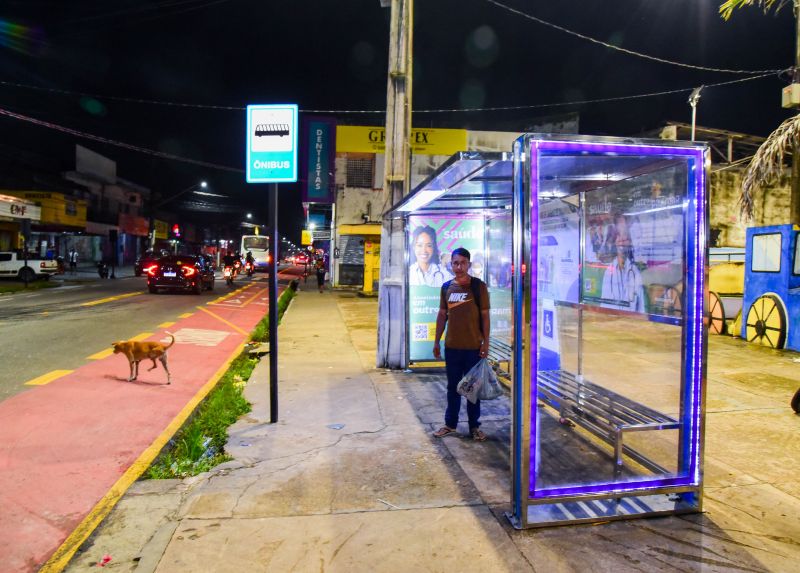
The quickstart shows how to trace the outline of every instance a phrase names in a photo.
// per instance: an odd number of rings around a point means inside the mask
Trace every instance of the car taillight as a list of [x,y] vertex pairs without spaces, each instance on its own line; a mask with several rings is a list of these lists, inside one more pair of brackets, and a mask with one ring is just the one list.
[[185,266],[181,268],[183,273],[184,273],[185,277],[190,277],[195,275],[197,271],[194,267]]
[[144,269],[146,273],[150,276],[155,276],[158,270],[158,265],[153,264],[149,266]]

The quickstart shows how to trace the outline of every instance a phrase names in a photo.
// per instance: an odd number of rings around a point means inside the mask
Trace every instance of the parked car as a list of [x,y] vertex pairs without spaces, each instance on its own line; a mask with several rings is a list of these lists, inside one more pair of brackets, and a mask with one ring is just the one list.
[[134,263],[134,272],[137,277],[141,276],[145,273],[144,269],[156,262],[158,258],[170,255],[169,253],[163,249],[156,252],[149,248],[145,253],[139,256]]
[[305,253],[299,253],[294,256],[294,263],[297,265],[304,265],[309,263],[309,256]]
[[199,295],[203,289],[214,290],[214,270],[203,256],[189,255],[170,255],[172,256],[161,257],[144,269],[147,275],[148,288],[150,293],[157,293],[159,289],[190,291]]
[[58,263],[54,260],[44,260],[32,253],[28,253],[27,266],[22,252],[18,251],[11,252],[0,252],[0,277],[12,277],[29,282],[39,278],[49,279],[50,276],[58,272]]

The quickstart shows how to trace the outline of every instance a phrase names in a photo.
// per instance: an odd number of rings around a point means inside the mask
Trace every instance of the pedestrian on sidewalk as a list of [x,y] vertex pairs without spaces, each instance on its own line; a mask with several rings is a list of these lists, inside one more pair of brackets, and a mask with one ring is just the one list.
[[76,274],[77,269],[78,253],[73,246],[68,255],[69,267],[71,274]]
[[[490,303],[487,285],[476,277],[469,276],[471,252],[464,248],[457,248],[451,254],[451,265],[455,278],[442,284],[440,296],[440,307],[437,317],[433,354],[436,359],[441,359],[440,340],[447,324],[444,354],[448,384],[447,389],[447,405],[445,413],[445,425],[432,434],[437,438],[456,433],[462,398],[457,391],[457,385],[465,374],[481,359],[487,357],[490,331],[489,316]],[[486,436],[480,429],[480,399],[474,404],[467,400],[467,411],[470,434],[475,441],[486,441]]]
[[320,294],[324,292],[324,287],[326,271],[324,262],[321,258],[316,261],[315,265],[317,281]]

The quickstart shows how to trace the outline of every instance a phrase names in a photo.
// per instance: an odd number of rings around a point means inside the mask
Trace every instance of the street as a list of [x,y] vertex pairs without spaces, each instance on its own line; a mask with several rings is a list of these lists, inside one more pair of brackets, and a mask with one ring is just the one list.
[[[0,403],[0,467],[4,468],[0,478],[0,548],[5,570],[25,570],[25,562],[43,563],[68,536],[103,515],[103,507],[109,507],[147,467],[211,389],[246,342],[251,331],[267,312],[267,280],[263,274],[251,278],[239,277],[231,288],[220,280],[213,291],[197,295],[146,293],[143,278],[128,278],[40,290],[30,294],[3,297],[0,335],[12,343],[10,352],[4,352],[3,399]],[[150,373],[143,362],[137,381],[128,383],[129,367],[125,358],[113,355],[110,342],[122,339],[165,340],[167,330],[175,334],[175,345],[168,358],[173,383],[169,386],[161,365]],[[297,272],[287,268],[280,281],[283,287]]]
[[[32,387],[25,383],[57,370],[73,370],[93,359],[94,355],[110,349],[111,342],[128,339],[163,328],[167,328],[184,314],[196,312],[198,305],[204,305],[231,291],[218,272],[214,291],[205,291],[199,296],[184,293],[148,294],[145,277],[128,276],[124,278],[67,283],[59,287],[0,297],[0,339],[4,341],[2,355],[3,367],[0,371],[0,401]],[[253,281],[266,288],[267,275],[258,273],[250,280],[245,275],[237,278],[234,289]],[[286,267],[279,270],[289,278],[301,274],[299,268]],[[121,357],[118,365],[120,374],[126,372],[127,365]]]

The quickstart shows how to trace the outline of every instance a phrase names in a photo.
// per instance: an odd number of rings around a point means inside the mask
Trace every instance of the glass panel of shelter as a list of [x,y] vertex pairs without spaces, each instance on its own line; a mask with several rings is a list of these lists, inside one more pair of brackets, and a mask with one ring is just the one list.
[[539,161],[537,263],[537,308],[536,389],[533,412],[531,493],[534,497],[589,486],[663,479],[683,475],[681,422],[685,383],[682,357],[685,317],[683,298],[685,273],[686,224],[685,217],[690,165],[686,158],[543,152]]

